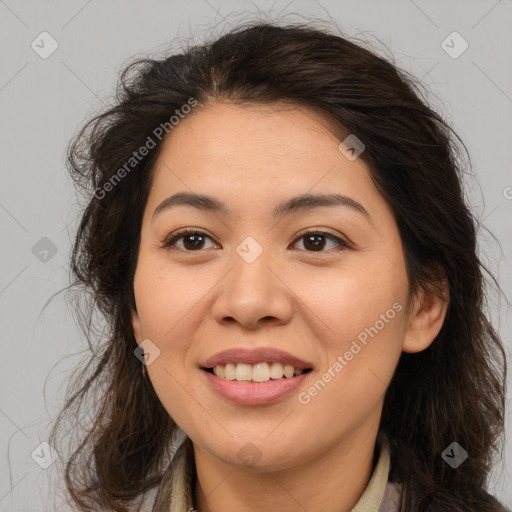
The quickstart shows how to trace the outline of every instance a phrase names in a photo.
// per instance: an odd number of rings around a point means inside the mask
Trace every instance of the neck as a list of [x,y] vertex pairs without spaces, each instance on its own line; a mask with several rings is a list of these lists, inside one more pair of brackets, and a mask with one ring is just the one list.
[[219,512],[227,510],[235,510],[243,512],[278,509],[282,512],[295,512],[299,510],[331,510],[339,512],[350,512],[365,490],[371,477],[376,461],[374,456],[378,425],[361,429],[337,442],[335,446],[329,446],[315,457],[299,465],[278,471],[256,473],[240,466],[234,466],[216,458],[194,446],[197,479],[193,494],[197,512]]

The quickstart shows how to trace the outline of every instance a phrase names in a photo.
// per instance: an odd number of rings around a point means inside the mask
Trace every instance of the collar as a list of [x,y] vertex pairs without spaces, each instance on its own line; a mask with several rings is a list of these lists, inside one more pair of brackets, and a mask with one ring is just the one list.
[[[192,484],[195,478],[195,468],[193,446],[192,442],[187,435],[174,455],[170,464],[163,476],[152,512],[189,512],[193,510]],[[399,510],[399,505],[401,490],[400,484],[392,483],[388,481],[391,464],[389,444],[385,435],[379,433],[376,445],[376,454],[378,451],[378,458],[367,486],[357,503],[350,512],[394,512]]]

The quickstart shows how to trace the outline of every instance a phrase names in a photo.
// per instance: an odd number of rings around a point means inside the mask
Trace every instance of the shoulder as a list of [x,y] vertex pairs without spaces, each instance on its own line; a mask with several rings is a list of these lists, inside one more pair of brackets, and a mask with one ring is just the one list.
[[[388,481],[378,512],[401,512],[401,505],[403,488],[403,484],[399,482],[394,482]],[[488,512],[512,512],[512,510],[503,505],[492,495],[483,489],[480,489],[479,494],[482,502],[486,504],[485,511]],[[434,498],[434,503],[428,508],[428,512],[454,512],[453,507],[436,503]],[[465,512],[481,512],[481,510],[469,509],[463,511]]]

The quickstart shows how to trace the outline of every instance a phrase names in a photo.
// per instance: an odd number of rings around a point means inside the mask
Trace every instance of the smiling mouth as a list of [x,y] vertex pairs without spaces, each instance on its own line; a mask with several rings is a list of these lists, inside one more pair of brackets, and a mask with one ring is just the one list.
[[219,365],[209,368],[202,368],[203,370],[220,378],[225,380],[232,381],[252,383],[260,383],[283,379],[290,379],[312,371],[311,368],[298,369],[289,364],[284,365],[277,362],[263,362],[252,365],[245,363],[231,363]]

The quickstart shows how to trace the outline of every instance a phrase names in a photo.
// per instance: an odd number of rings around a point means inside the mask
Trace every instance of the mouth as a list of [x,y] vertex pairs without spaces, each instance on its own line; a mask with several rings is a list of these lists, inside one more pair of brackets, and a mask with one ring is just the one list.
[[278,362],[268,362],[264,361],[253,365],[245,363],[234,363],[220,364],[213,367],[204,367],[203,370],[224,380],[241,382],[258,383],[262,383],[285,378],[288,379],[302,375],[311,372],[313,368],[296,368],[290,364],[282,364]]
[[206,380],[207,386],[215,392],[217,397],[221,397],[229,402],[241,405],[253,406],[274,403],[282,400],[299,387],[314,371],[313,365],[287,352],[271,348],[259,348],[254,350],[242,349],[230,349],[217,354],[201,364],[200,369]]

